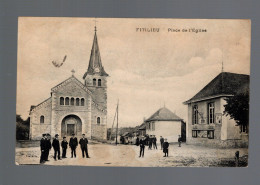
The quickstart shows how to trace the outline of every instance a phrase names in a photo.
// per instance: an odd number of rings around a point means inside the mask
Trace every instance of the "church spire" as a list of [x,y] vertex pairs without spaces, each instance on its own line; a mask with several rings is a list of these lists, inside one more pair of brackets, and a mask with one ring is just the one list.
[[94,36],[92,47],[89,63],[88,69],[86,73],[84,74],[83,79],[88,75],[98,74],[102,76],[108,76],[108,75],[105,71],[102,65],[100,53],[98,44],[97,35],[96,31],[97,32],[96,25],[94,31],[95,31]]

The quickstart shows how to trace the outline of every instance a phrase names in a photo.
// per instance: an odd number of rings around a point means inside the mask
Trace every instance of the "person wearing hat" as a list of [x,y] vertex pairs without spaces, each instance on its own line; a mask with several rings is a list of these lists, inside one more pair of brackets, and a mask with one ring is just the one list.
[[42,139],[40,141],[41,157],[40,155],[40,163],[44,163],[45,161],[46,147],[46,134],[42,134]]
[[144,157],[145,143],[145,141],[144,136],[142,136],[139,143],[140,145],[140,153],[139,157]]
[[76,138],[74,133],[73,132],[71,139],[70,137],[69,145],[71,149],[71,158],[73,158],[73,153],[75,158],[76,158],[76,149],[78,145],[78,141],[77,138]]
[[52,145],[51,144],[51,140],[50,142],[51,138],[49,133],[47,133],[46,136],[46,144],[45,157],[45,161],[50,161],[48,160],[49,152],[51,149]]
[[66,152],[68,143],[65,136],[64,135],[63,140],[61,143],[62,151],[62,158],[68,158],[66,156]]
[[182,139],[180,134],[178,139],[179,147],[181,147]]
[[163,153],[165,154],[164,157],[168,157],[168,151],[169,143],[167,142],[167,138],[164,139],[163,148]]
[[153,135],[153,148],[157,150],[157,139],[155,135]]
[[163,148],[164,138],[161,136],[160,137],[161,151]]
[[85,155],[83,154],[86,154],[86,158],[90,158],[88,154],[88,148],[87,143],[88,145],[88,140],[89,139],[85,138],[85,134],[82,134],[82,138],[80,139],[79,143],[81,147],[82,152],[82,156],[84,159]]
[[149,147],[148,149],[152,150],[152,147],[153,139],[151,134],[149,137],[148,143],[149,142],[148,146],[149,144]]
[[58,160],[61,160],[60,155],[60,146],[58,138],[59,135],[57,134],[55,134],[55,138],[53,140],[52,144],[54,151],[54,159],[56,162],[56,159],[57,161],[56,156],[58,156]]

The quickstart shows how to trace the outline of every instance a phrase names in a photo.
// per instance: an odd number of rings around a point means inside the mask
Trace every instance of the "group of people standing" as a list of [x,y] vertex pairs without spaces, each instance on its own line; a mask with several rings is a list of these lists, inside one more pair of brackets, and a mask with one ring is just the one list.
[[62,141],[61,144],[60,143],[58,134],[56,134],[51,145],[51,138],[50,134],[46,133],[48,134],[42,134],[42,138],[40,142],[41,153],[40,162],[41,163],[48,161],[49,152],[53,146],[54,152],[54,160],[61,160],[60,153],[60,147],[61,145],[62,151],[62,158],[67,158],[66,155],[68,146],[68,144],[71,149],[71,158],[75,157],[76,159],[76,149],[79,143],[82,151],[82,157],[90,158],[88,154],[88,140],[89,139],[85,138],[85,134],[82,134],[82,137],[78,143],[77,137],[75,137],[75,134],[72,134],[72,136],[70,139],[69,144],[67,141],[65,136],[64,136]]
[[[152,150],[152,148],[156,149],[157,151],[157,139],[155,135],[152,135],[148,136],[142,136],[140,140],[140,141],[136,144],[140,146],[140,153],[139,157],[144,157],[145,146],[148,146],[148,150]],[[163,153],[165,154],[164,157],[168,157],[168,153],[169,143],[167,142],[167,138],[162,138],[164,137],[160,136],[161,150],[163,149]]]

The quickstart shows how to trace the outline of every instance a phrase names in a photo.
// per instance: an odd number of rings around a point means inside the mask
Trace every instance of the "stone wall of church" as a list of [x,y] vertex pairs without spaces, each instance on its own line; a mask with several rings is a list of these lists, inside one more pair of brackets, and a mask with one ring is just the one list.
[[[61,123],[64,118],[69,115],[74,115],[80,118],[80,119],[82,123],[82,133],[86,133],[86,137],[90,138],[91,136],[91,96],[74,81],[73,80],[69,83],[68,83],[62,87],[60,87],[57,91],[52,93],[52,97],[53,101],[52,106],[52,130],[51,128],[52,134],[57,134],[55,133],[61,134]],[[74,105],[71,105],[71,100],[73,97],[75,101],[76,99],[77,98],[84,98],[84,103],[83,107],[82,105],[76,106],[74,101]],[[71,99],[69,105],[60,105],[60,99],[62,97]]]
[[[103,111],[99,109],[93,104],[92,105],[92,111],[91,117],[92,131],[92,138],[97,139],[102,139],[100,140],[106,139],[106,135],[107,133],[106,129],[107,121],[107,115],[106,111]],[[100,119],[100,123],[98,123],[98,116]]]
[[92,139],[101,140],[106,140],[107,138],[107,129],[106,125],[102,125],[92,124],[91,129],[92,127],[92,137],[91,137]]
[[[33,110],[31,111],[30,116],[30,138],[33,140],[37,140],[41,139],[43,133],[51,133],[51,108],[52,102],[51,104],[51,99],[48,99]],[[40,117],[43,116],[44,116],[44,122],[42,123],[40,123]]]

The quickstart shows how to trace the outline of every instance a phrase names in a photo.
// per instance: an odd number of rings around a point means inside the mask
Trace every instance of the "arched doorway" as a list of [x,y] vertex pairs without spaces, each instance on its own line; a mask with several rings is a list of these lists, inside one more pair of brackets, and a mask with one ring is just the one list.
[[80,118],[78,116],[74,115],[69,115],[65,117],[64,117],[61,124],[61,137],[66,136],[70,136],[74,133],[76,136],[80,136],[82,133],[82,122]]

